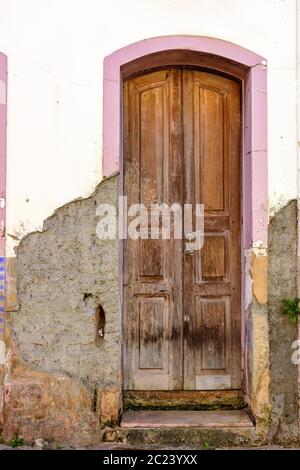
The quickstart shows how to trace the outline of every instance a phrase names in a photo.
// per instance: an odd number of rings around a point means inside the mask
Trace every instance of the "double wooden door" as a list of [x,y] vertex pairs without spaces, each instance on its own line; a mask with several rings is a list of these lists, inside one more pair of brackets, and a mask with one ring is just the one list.
[[193,204],[200,203],[204,205],[204,246],[192,254],[185,250],[186,239],[153,239],[143,236],[138,239],[126,238],[124,252],[124,384],[126,390],[199,390],[240,389],[241,383],[240,279],[241,273],[240,250],[240,86],[236,81],[209,72],[180,67],[169,67],[127,80],[123,88],[124,172],[124,188],[129,209],[132,204],[142,203],[147,209],[153,204]]

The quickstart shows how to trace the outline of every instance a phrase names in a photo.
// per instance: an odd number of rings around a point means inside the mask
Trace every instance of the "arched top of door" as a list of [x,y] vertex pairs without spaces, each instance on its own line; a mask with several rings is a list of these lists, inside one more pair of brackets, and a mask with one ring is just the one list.
[[110,80],[119,81],[155,68],[174,65],[179,65],[199,67],[203,67],[225,73],[237,78],[241,79],[245,78],[249,69],[259,64],[265,64],[265,59],[261,56],[251,51],[233,43],[219,39],[199,36],[195,36],[179,35],[180,36],[166,36],[151,38],[134,43],[124,47],[112,53],[104,59],[104,80]]

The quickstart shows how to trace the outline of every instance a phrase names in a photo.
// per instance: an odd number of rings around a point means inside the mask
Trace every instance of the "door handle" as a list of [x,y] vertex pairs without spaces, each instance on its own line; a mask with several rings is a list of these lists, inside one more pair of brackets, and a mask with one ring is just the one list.
[[[185,248],[185,255],[188,256],[193,256],[194,254],[194,250],[190,248]],[[189,244],[193,243],[192,242],[193,234],[189,233],[185,235],[188,240]],[[186,245],[188,245],[187,243]]]

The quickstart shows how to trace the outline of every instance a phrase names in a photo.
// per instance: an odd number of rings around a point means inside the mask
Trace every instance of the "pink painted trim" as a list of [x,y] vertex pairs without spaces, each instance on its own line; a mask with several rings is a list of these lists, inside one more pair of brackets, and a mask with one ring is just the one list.
[[244,228],[243,233],[244,237],[243,244],[244,248],[249,248],[255,243],[261,242],[264,247],[267,247],[268,223],[268,191],[267,138],[267,70],[259,64],[249,70],[248,76],[244,84],[244,129],[243,170],[243,214]]
[[125,47],[116,51],[104,59],[104,77],[103,92],[104,110],[103,133],[103,175],[108,176],[122,167],[121,123],[121,66],[140,57],[156,52],[176,49],[197,51],[204,53],[217,55],[236,62],[249,68],[248,76],[243,84],[244,102],[244,132],[243,155],[243,244],[244,248],[251,247],[253,243],[260,241],[265,247],[267,245],[268,204],[267,175],[267,76],[266,70],[261,64],[264,58],[244,48],[229,42],[213,38],[193,36],[166,36],[143,40]]
[[6,200],[6,138],[7,116],[7,58],[4,54],[0,53],[0,256],[4,258],[5,242],[4,234],[5,220],[5,209],[4,205]]

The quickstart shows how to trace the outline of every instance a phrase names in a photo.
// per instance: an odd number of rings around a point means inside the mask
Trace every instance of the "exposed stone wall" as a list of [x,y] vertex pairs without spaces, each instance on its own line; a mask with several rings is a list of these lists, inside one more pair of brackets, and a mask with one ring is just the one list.
[[[63,427],[78,424],[78,432],[81,432],[81,419],[85,412],[90,413],[91,409],[105,422],[115,422],[118,416],[120,393],[120,316],[119,293],[119,245],[117,240],[100,240],[95,233],[99,218],[96,214],[97,207],[102,203],[117,205],[118,195],[118,177],[115,175],[99,184],[95,191],[89,198],[76,200],[60,208],[44,222],[43,231],[32,233],[23,238],[17,250],[17,284],[19,311],[9,314],[11,334],[26,366],[26,374],[19,368],[20,378],[8,368],[7,385],[11,399],[5,401],[4,414],[8,417],[10,409],[14,415],[5,429],[7,436],[21,429],[25,438],[33,438],[33,430],[24,424],[27,418],[40,419],[33,413],[37,405],[32,394],[42,395],[45,403],[44,409],[49,410],[50,402],[58,413],[50,412],[51,416],[60,422],[60,413],[65,408]],[[41,419],[36,426],[36,435],[40,432]],[[34,371],[44,371],[39,375],[35,375]],[[45,388],[49,388],[49,392],[45,395]],[[103,311],[105,316],[105,326],[103,322]],[[30,408],[31,402],[33,409],[31,413]],[[43,429],[47,428],[45,421]]]
[[297,272],[297,258],[296,254],[297,242],[297,201],[292,201],[273,216],[269,226],[269,273],[268,277],[269,303],[270,360],[270,394],[272,410],[270,433],[270,438],[276,442],[283,443],[290,443],[299,439],[299,431],[298,422],[299,410],[297,376],[298,372],[297,365],[292,364],[292,343],[297,337],[297,326],[291,323],[288,318],[280,314],[282,298],[293,298],[297,296],[296,280]]

